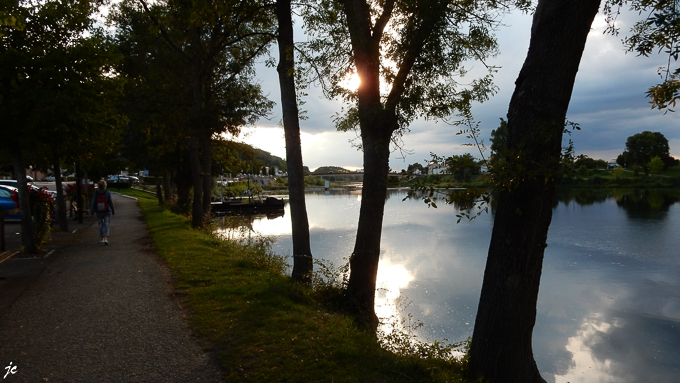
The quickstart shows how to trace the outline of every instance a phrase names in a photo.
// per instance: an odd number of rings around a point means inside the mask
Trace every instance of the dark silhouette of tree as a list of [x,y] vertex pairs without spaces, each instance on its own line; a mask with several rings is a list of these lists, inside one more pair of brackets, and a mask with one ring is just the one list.
[[[206,215],[210,212],[212,185],[212,158],[211,143],[212,137],[226,132],[236,134],[241,126],[254,121],[265,114],[273,106],[260,93],[260,87],[250,82],[253,71],[254,59],[265,52],[272,39],[271,31],[273,19],[266,11],[264,3],[252,0],[244,1],[190,2],[168,0],[148,5],[145,0],[137,0],[159,31],[166,44],[176,55],[176,63],[185,66],[190,74],[191,107],[187,123],[189,130],[189,164],[191,171],[191,185],[193,189],[192,214],[192,227],[204,227]],[[249,98],[252,102],[244,103],[244,98]]]
[[556,180],[560,169],[561,146],[565,119],[577,71],[590,27],[600,4],[600,0],[539,0],[534,16],[528,54],[516,82],[516,87],[510,102],[507,123],[507,172],[512,173],[511,182],[499,194],[491,240],[469,356],[470,370],[474,378],[484,378],[493,383],[512,382],[544,382],[534,361],[531,343],[546,239],[551,219]]
[[[11,154],[19,187],[19,202],[22,213],[22,242],[26,252],[37,252],[32,226],[25,175],[26,164],[34,164],[44,169],[53,166],[58,177],[61,162],[76,163],[80,168],[110,153],[110,147],[116,145],[121,118],[114,109],[112,99],[117,93],[118,84],[109,71],[114,60],[102,31],[93,26],[98,3],[93,1],[71,2],[35,2],[21,1],[14,3],[10,13],[16,17],[25,28],[8,30],[0,40],[0,113],[3,117],[3,125],[10,128],[6,133],[11,139],[4,141],[1,149]],[[65,204],[60,179],[57,179],[58,198],[57,215],[61,228],[66,229]]]
[[[350,260],[351,271],[346,293],[361,323],[374,327],[377,323],[374,307],[376,281],[380,252],[380,241],[388,178],[391,144],[407,131],[409,123],[418,117],[437,119],[446,118],[455,113],[468,114],[471,101],[485,101],[494,91],[490,75],[461,86],[456,77],[464,74],[463,61],[468,60],[482,60],[495,53],[496,45],[491,33],[496,24],[496,17],[502,8],[516,2],[467,1],[463,3],[449,0],[387,0],[383,2],[360,0],[320,1],[317,11],[307,15],[306,24],[313,39],[308,46],[315,54],[314,59],[329,96],[346,99],[351,105],[335,121],[340,130],[359,128],[364,159],[364,181],[356,241]],[[341,84],[352,73],[356,73],[361,81],[358,89],[347,89]]]
[[288,173],[288,179],[289,199],[291,215],[293,252],[294,262],[292,274],[293,279],[308,283],[312,280],[313,262],[310,244],[309,226],[306,208],[304,178],[299,119],[295,79],[293,28],[291,2],[290,0],[276,0],[276,15],[279,26],[277,37],[279,53],[279,63],[277,68],[280,87]]

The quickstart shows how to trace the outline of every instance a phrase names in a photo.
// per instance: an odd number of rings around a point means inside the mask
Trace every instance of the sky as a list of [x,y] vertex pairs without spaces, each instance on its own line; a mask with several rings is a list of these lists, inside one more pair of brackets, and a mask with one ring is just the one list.
[[[644,131],[661,132],[669,141],[671,155],[680,158],[680,114],[652,109],[645,94],[649,87],[661,82],[656,68],[666,66],[668,56],[641,57],[626,52],[621,40],[638,17],[636,13],[624,12],[616,22],[622,34],[617,36],[603,33],[606,27],[604,14],[598,14],[590,32],[575,84],[567,119],[580,125],[581,130],[573,132],[569,138],[573,141],[576,154],[584,154],[596,159],[613,160],[624,151],[627,137]],[[301,121],[301,135],[304,164],[312,170],[321,166],[341,166],[352,170],[363,167],[362,153],[351,144],[359,138],[355,132],[336,132],[332,119],[333,115],[340,112],[343,105],[341,101],[326,99],[318,87],[311,87],[302,109],[306,110],[307,119]],[[505,118],[516,78],[525,58],[529,43],[531,16],[517,12],[505,16],[497,33],[501,53],[487,63],[500,67],[494,78],[499,90],[488,102],[474,105],[472,111],[481,131],[480,138],[489,145],[490,131],[498,127],[500,118]],[[432,152],[442,157],[470,153],[480,159],[478,149],[464,145],[471,142],[463,136],[455,134],[461,129],[443,122],[418,120],[410,125],[410,132],[403,137],[403,149],[408,152],[394,151],[390,158],[390,168],[398,171],[415,162],[428,163]],[[257,78],[265,94],[276,104],[268,119],[259,120],[255,126],[244,129],[240,140],[285,159],[285,145],[281,119],[279,84],[276,70],[261,64],[257,67]],[[297,40],[305,38],[298,34]]]

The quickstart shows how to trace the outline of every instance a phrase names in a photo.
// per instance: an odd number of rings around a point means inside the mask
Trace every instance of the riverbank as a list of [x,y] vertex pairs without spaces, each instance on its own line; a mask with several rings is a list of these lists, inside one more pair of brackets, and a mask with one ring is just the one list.
[[329,290],[313,290],[294,282],[282,273],[287,267],[285,260],[269,252],[267,239],[256,239],[244,244],[216,239],[210,232],[191,229],[189,220],[159,207],[153,195],[131,190],[126,192],[138,197],[155,248],[172,272],[175,294],[187,310],[190,327],[211,352],[217,356],[226,381],[280,381],[297,382],[320,381],[347,382],[463,382],[461,364],[455,360],[420,355],[435,355],[441,348],[413,345],[407,335],[394,337],[387,343],[395,352],[384,349],[373,335],[359,330],[351,319],[328,304]]

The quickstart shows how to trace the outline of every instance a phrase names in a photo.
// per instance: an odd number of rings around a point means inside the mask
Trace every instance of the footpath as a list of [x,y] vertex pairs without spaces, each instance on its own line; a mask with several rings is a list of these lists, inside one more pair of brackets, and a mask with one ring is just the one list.
[[0,264],[0,382],[221,382],[221,377],[218,366],[193,337],[186,324],[184,313],[172,294],[169,272],[153,250],[149,234],[136,200],[112,193],[117,213],[112,219],[109,246],[100,245],[96,220],[88,216],[82,224],[69,223],[69,233],[53,233],[53,239],[46,248],[51,254],[44,258],[23,259],[14,257]]

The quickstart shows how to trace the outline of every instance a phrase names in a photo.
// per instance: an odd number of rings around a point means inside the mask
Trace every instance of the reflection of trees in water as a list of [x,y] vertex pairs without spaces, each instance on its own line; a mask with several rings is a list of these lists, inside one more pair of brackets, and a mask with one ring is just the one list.
[[596,204],[597,203],[604,203],[611,195],[610,191],[598,189],[566,189],[564,190],[559,190],[553,203],[553,207],[557,207],[560,202],[566,205],[573,202],[583,206]]
[[387,197],[388,201],[392,195],[399,193],[403,200],[410,199],[417,200],[421,200],[429,206],[436,207],[442,205],[453,205],[459,211],[475,212],[479,209],[483,209],[487,207],[485,201],[489,201],[491,197],[488,190],[484,189],[465,189],[461,188],[453,189],[438,189],[427,186],[416,189],[409,189],[406,194],[402,191],[388,191]]
[[629,218],[647,218],[660,219],[665,218],[666,214],[671,206],[680,200],[680,191],[674,190],[658,189],[660,190],[632,190],[615,196],[617,205],[625,210]]
[[248,238],[254,235],[257,236],[259,235],[253,227],[254,222],[263,219],[273,220],[284,216],[284,210],[264,213],[250,214],[226,215],[214,217],[213,222],[216,228],[215,232],[219,234],[223,238],[229,240],[238,240]]
[[618,206],[624,209],[630,218],[662,218],[672,205],[680,200],[680,191],[671,189],[651,189],[628,190],[616,189],[612,190],[592,189],[570,189],[559,191],[553,203],[556,208],[560,202],[567,205],[573,202],[583,206],[603,203],[610,198],[614,198]]
[[[680,200],[680,190],[670,189],[641,189],[637,190],[611,189],[565,189],[558,191],[552,204],[555,208],[561,203],[567,205],[574,203],[583,206],[605,203],[609,198],[615,198],[617,205],[625,210],[631,218],[662,218],[672,205]],[[408,198],[423,200],[429,196],[439,205],[452,204],[459,210],[464,210],[475,207],[481,199],[481,195],[490,191],[469,190],[436,190],[433,194],[426,191],[409,191]],[[489,195],[490,212],[494,214],[498,200],[494,197],[496,193]]]

